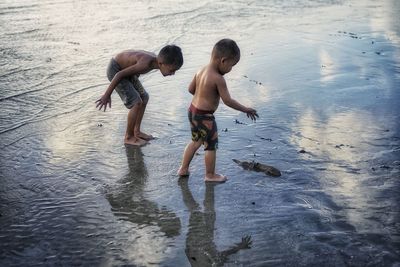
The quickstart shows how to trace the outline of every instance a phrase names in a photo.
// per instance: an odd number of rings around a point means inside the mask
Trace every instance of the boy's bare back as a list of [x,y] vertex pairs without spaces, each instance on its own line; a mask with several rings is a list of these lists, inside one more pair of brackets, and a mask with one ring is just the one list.
[[197,73],[192,82],[190,86],[195,88],[194,95],[191,103],[199,109],[204,110],[214,111],[218,108],[220,97],[218,90],[218,83],[225,83],[224,77],[219,73],[211,66],[207,65]]
[[121,69],[127,69],[129,68],[134,69],[135,74],[143,74],[148,72],[154,69],[154,63],[157,57],[154,53],[142,50],[126,50],[121,52],[114,56],[114,58],[117,62]]

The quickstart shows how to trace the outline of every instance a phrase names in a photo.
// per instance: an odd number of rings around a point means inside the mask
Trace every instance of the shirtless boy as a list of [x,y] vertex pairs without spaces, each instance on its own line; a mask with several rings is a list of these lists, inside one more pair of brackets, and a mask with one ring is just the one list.
[[140,128],[142,120],[149,98],[148,94],[138,79],[140,75],[155,69],[159,69],[163,76],[173,75],[183,64],[183,58],[181,50],[178,46],[172,45],[167,45],[161,49],[158,55],[150,52],[139,50],[128,50],[120,52],[111,59],[107,69],[107,74],[110,84],[101,98],[96,101],[96,108],[107,110],[107,104],[111,109],[111,95],[114,89],[116,90],[127,109],[129,109],[127,121],[127,127],[124,140],[125,144],[140,146],[144,145],[154,137],[143,132]]
[[205,154],[205,164],[206,168],[205,181],[223,182],[227,180],[226,176],[215,173],[216,153],[218,138],[217,125],[213,114],[218,107],[220,99],[228,106],[232,108],[246,113],[250,119],[255,120],[258,115],[255,109],[244,106],[230,96],[225,80],[223,75],[231,71],[232,67],[237,64],[240,58],[240,49],[234,41],[229,39],[223,39],[218,42],[214,46],[209,64],[200,70],[195,76],[189,86],[189,92],[194,95],[189,109],[188,114],[192,135],[192,140],[186,147],[184,151],[182,163],[178,171],[178,175],[183,176],[188,176],[190,163],[194,155],[203,143],[204,144]]

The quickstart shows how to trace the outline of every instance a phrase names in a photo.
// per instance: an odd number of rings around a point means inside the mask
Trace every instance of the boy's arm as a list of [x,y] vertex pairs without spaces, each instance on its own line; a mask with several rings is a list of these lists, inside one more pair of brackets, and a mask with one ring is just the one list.
[[247,114],[247,116],[253,120],[256,120],[256,117],[258,117],[256,110],[247,107],[241,104],[237,101],[231,97],[229,92],[224,78],[222,78],[217,81],[217,89],[220,96],[223,102],[228,106],[234,109],[238,110]]
[[190,94],[191,93],[193,95],[195,94],[196,88],[196,75],[195,75],[189,86],[188,90]]
[[104,106],[104,112],[106,109],[108,103],[109,107],[110,109],[111,107],[111,95],[113,91],[117,85],[123,78],[132,76],[139,73],[144,69],[146,68],[146,64],[143,62],[137,62],[137,63],[120,71],[116,73],[106,91],[101,98],[96,101],[96,107],[97,109],[98,107],[100,111]]

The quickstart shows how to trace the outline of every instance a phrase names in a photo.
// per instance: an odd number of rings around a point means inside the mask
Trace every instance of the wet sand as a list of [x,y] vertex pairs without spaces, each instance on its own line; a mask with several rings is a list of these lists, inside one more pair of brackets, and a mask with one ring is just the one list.
[[[400,6],[398,1],[308,1],[201,2],[195,1],[170,2],[92,1],[68,1],[7,1],[0,4],[1,39],[0,76],[0,154],[0,266],[265,266],[398,266],[400,262],[400,212],[399,208],[400,144],[399,106],[400,100]],[[186,89],[197,69],[207,63],[213,44],[224,36],[236,40],[241,49],[241,60],[226,77],[232,97],[257,109],[261,119],[254,124],[245,115],[221,105],[216,114],[220,138],[216,169],[230,178],[224,185],[204,184],[203,150],[194,158],[189,179],[179,179],[176,174],[184,147],[191,137],[186,112],[191,98]],[[106,68],[109,59],[114,53],[127,48],[145,49],[156,52],[166,43],[174,43],[182,47],[186,63],[174,76],[165,78],[156,71],[140,78],[151,97],[142,128],[158,138],[143,148],[125,147],[123,143],[127,111],[115,93],[111,110],[104,113],[96,110],[94,103],[107,87]],[[261,162],[279,169],[282,176],[274,177],[242,169],[232,159]]]

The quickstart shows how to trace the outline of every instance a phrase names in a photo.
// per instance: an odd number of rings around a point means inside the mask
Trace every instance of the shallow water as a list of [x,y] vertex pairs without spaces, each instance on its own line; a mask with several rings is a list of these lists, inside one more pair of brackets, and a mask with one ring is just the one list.
[[[6,1],[0,4],[1,41],[0,74],[0,148],[0,266],[58,265],[113,266],[324,266],[396,266],[400,265],[399,206],[400,142],[399,110],[400,92],[400,26],[398,1],[323,1],[302,0],[282,1],[147,1]],[[206,185],[202,179],[204,174],[203,151],[193,160],[190,180],[178,180],[175,174],[180,162],[183,149],[190,137],[186,113],[190,98],[187,87],[197,69],[207,63],[213,44],[222,37],[235,38],[241,49],[242,59],[226,77],[232,95],[244,104],[253,106],[259,111],[260,120],[253,124],[242,114],[221,105],[216,114],[220,136],[217,169],[231,178],[224,185]],[[94,103],[109,85],[104,72],[109,59],[114,53],[127,48],[139,48],[156,52],[166,43],[174,43],[182,47],[185,59],[184,67],[172,77],[165,78],[156,71],[140,78],[151,96],[142,128],[159,138],[143,148],[124,147],[122,140],[125,129],[127,111],[114,93],[112,110],[105,112],[96,111]],[[279,168],[283,174],[279,179],[243,170],[233,162],[233,158],[263,162]],[[250,249],[241,239],[251,235]]]

